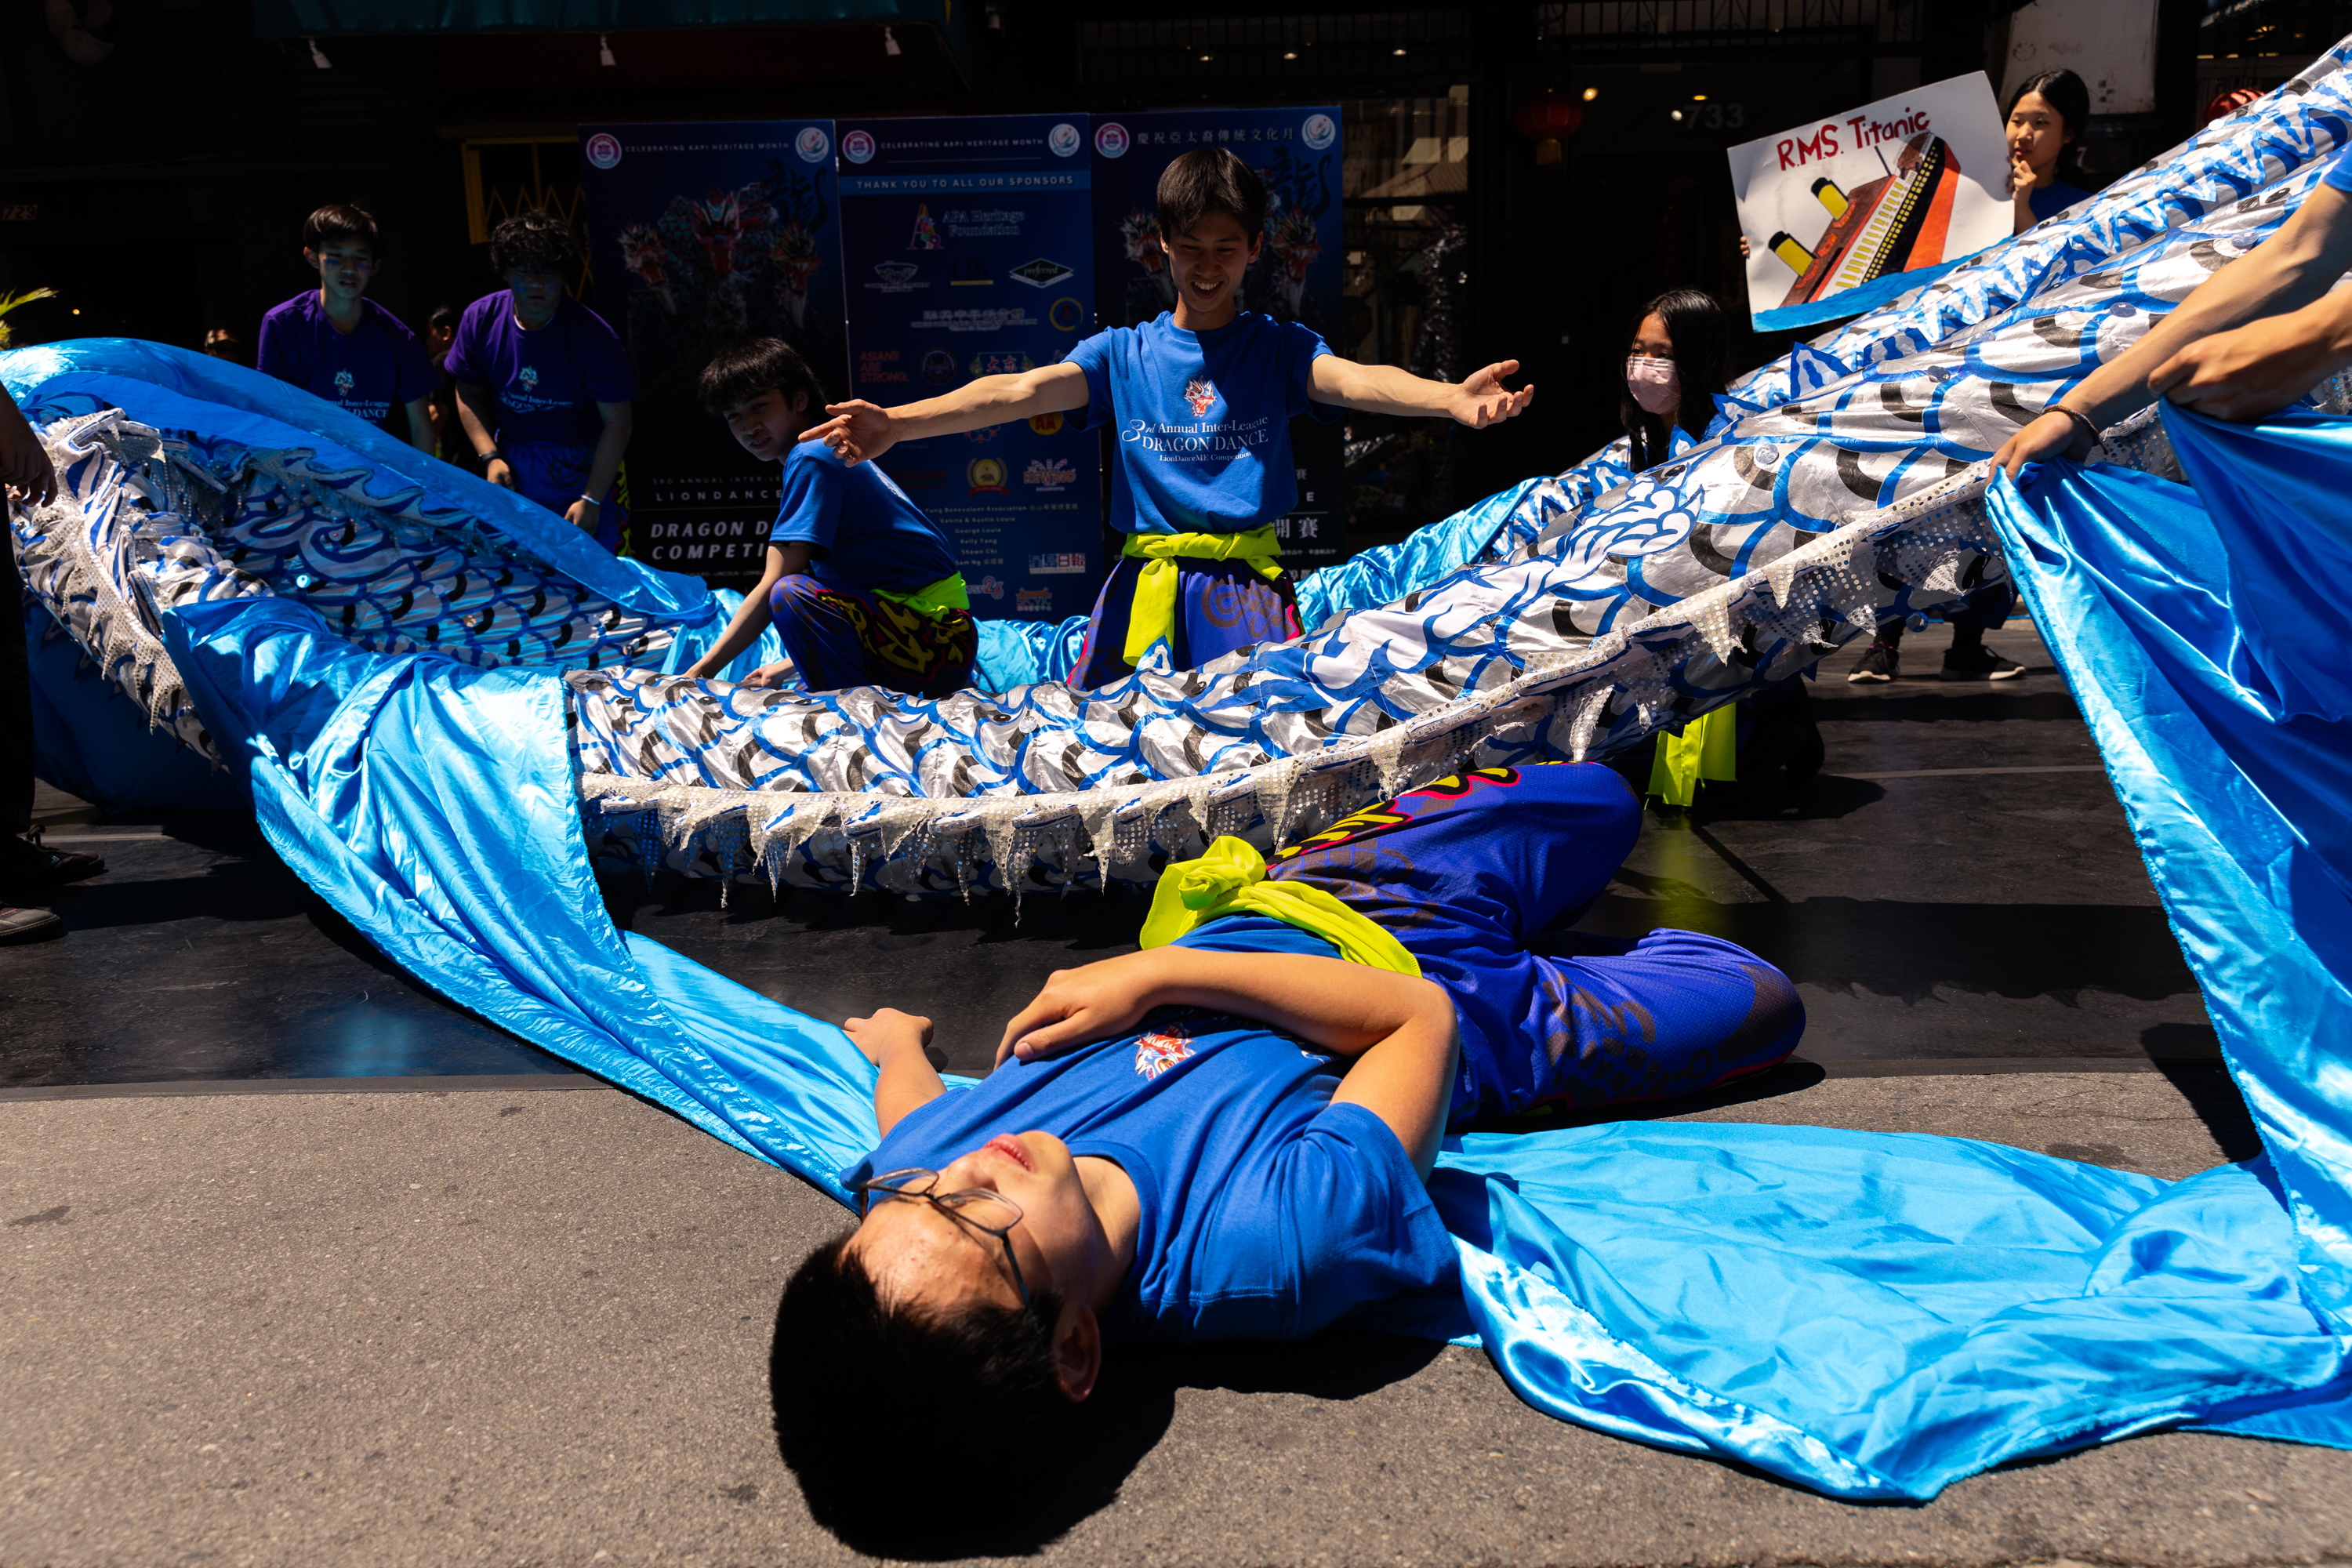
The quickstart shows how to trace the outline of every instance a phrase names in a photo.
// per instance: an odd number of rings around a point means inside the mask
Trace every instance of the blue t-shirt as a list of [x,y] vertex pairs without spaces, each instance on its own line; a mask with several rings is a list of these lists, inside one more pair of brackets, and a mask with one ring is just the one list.
[[1062,1139],[1075,1153],[1111,1159],[1133,1181],[1142,1210],[1135,1260],[1106,1329],[1118,1334],[1182,1340],[1304,1338],[1358,1307],[1452,1284],[1457,1255],[1420,1177],[1387,1124],[1360,1106],[1330,1103],[1339,1080],[1329,1058],[1254,1022],[1190,1010],[1159,1009],[1140,1032],[1040,1063],[1006,1062],[973,1089],[946,1093],[904,1118],[844,1183],[908,1165],[939,1169],[999,1133],[1042,1130]]
[[525,331],[515,320],[511,292],[502,289],[475,301],[461,314],[444,367],[456,381],[486,385],[493,395],[499,416],[495,435],[501,444],[551,443],[592,447],[602,435],[603,424],[596,404],[632,402],[638,395],[625,352],[611,328],[594,312],[566,295],[546,326]]
[[359,417],[406,438],[405,419],[394,425],[393,414],[430,393],[437,376],[421,342],[405,325],[370,300],[361,300],[361,321],[350,334],[342,333],[328,318],[317,289],[310,289],[267,312],[260,322],[257,364],[261,371],[302,388]]
[[1331,351],[1313,330],[1245,311],[1223,327],[1200,333],[1177,329],[1170,312],[1139,327],[1108,329],[1077,344],[1066,358],[1086,374],[1089,400],[1082,418],[1087,429],[1115,419],[1118,439],[1110,523],[1125,533],[1240,532],[1267,524],[1293,510],[1298,497],[1288,426],[1291,417],[1307,412],[1327,422],[1340,417],[1343,408],[1311,401],[1311,362]]
[[2352,195],[2352,146],[2348,146],[2335,156],[2322,181],[2323,184]]
[[2092,193],[2059,180],[2054,180],[2049,186],[2033,188],[2029,195],[2029,205],[2036,223],[2045,221],[2091,196]]
[[782,461],[780,512],[770,536],[772,543],[806,542],[812,545],[812,573],[822,584],[911,594],[958,572],[953,548],[939,529],[887,473],[869,461],[851,468],[821,441],[805,441],[794,446]]

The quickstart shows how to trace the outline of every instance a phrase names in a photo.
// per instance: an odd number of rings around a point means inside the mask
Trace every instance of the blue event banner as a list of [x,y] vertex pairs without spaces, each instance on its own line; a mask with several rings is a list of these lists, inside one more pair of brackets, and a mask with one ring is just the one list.
[[[1268,109],[1158,110],[1095,119],[1092,126],[1093,245],[1100,326],[1139,325],[1173,308],[1175,294],[1155,216],[1158,180],[1177,156],[1200,146],[1225,146],[1258,172],[1268,191],[1265,244],[1243,284],[1241,308],[1306,325],[1328,338],[1342,337],[1344,220],[1341,198],[1342,135],[1339,108],[1326,106]],[[1286,563],[1304,570],[1341,559],[1347,550],[1342,426],[1301,417],[1290,426],[1300,502],[1276,524]]]
[[833,122],[806,121],[583,126],[582,162],[596,308],[624,338],[640,389],[625,473],[630,517],[627,553],[666,569],[698,574],[713,584],[747,585],[759,578],[778,501],[778,465],[754,460],[701,405],[696,388],[701,369],[719,349],[761,336],[783,339],[805,358],[831,397],[848,387]]
[[[1091,187],[1087,118],[1083,114],[845,121],[838,123],[842,226],[852,395],[887,407],[941,395],[983,375],[1018,373],[1060,361],[1094,325],[1095,273],[1089,235]],[[879,462],[954,542],[977,616],[1057,619],[1087,612],[1102,576],[1099,439],[1074,416],[1049,414],[1029,421],[895,446]]]

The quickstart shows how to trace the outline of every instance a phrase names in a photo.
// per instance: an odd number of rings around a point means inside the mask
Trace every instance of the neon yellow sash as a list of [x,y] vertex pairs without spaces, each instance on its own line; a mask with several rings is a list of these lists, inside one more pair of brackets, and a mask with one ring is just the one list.
[[1669,805],[1686,807],[1694,802],[1699,781],[1736,782],[1737,726],[1733,704],[1726,703],[1687,724],[1679,735],[1661,737],[1645,794],[1661,796]]
[[1288,923],[1333,943],[1348,962],[1418,977],[1423,973],[1416,960],[1393,936],[1328,892],[1297,883],[1266,880],[1264,858],[1244,840],[1221,836],[1199,859],[1168,865],[1162,873],[1139,941],[1144,950],[1165,944],[1212,920],[1236,913],[1260,914]]
[[931,584],[911,595],[902,594],[878,588],[872,590],[877,596],[906,606],[934,619],[950,611],[969,611],[969,596],[966,580],[958,573]]
[[1123,656],[1129,666],[1137,666],[1154,642],[1172,638],[1180,576],[1178,558],[1213,561],[1241,559],[1271,583],[1284,574],[1278,561],[1280,546],[1272,524],[1250,531],[1235,533],[1134,534],[1128,536],[1122,554],[1146,560],[1132,599]]

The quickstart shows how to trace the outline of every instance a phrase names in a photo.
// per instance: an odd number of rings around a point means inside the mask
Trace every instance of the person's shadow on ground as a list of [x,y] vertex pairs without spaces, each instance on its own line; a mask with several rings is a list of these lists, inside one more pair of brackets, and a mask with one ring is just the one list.
[[[1133,1346],[1108,1360],[1095,1393],[1079,1410],[1059,1462],[1046,1476],[1027,1477],[1024,1503],[1007,1512],[988,1511],[995,1479],[983,1472],[929,1494],[924,1506],[898,1519],[837,1532],[845,1544],[871,1555],[919,1562],[1034,1554],[1117,1500],[1129,1477],[1165,1436],[1172,1422],[1180,1389],[1221,1389],[1247,1394],[1288,1393],[1327,1401],[1350,1401],[1412,1377],[1444,1352],[1444,1342],[1337,1327],[1299,1342]],[[1003,1473],[1034,1464],[1034,1453],[1010,1450],[986,1467]]]

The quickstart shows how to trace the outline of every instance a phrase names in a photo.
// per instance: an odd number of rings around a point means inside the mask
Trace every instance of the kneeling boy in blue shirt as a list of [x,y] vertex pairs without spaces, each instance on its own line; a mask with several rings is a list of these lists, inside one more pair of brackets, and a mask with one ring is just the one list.
[[[718,643],[688,673],[698,679],[713,678],[772,624],[793,666],[811,691],[870,684],[929,697],[944,697],[968,684],[978,639],[966,589],[949,541],[888,476],[874,466],[849,467],[824,444],[803,437],[809,414],[823,402],[822,385],[795,351],[778,339],[761,339],[721,353],[704,368],[699,389],[706,408],[723,416],[741,446],[762,461],[782,461],[781,501],[761,583],[747,595]],[[781,663],[753,671],[745,685],[777,686],[786,671]]]
[[1129,541],[1097,598],[1072,686],[1089,689],[1130,672],[1153,645],[1165,642],[1174,669],[1192,668],[1243,646],[1300,635],[1294,593],[1279,564],[1275,524],[1297,500],[1288,420],[1302,413],[1334,420],[1342,409],[1452,418],[1478,429],[1523,411],[1534,389],[1505,390],[1517,361],[1497,362],[1454,386],[1339,358],[1311,329],[1238,310],[1238,290],[1263,242],[1267,195],[1257,174],[1228,148],[1201,147],[1173,161],[1158,184],[1158,226],[1179,295],[1175,310],[1139,327],[1107,330],[1078,344],[1062,363],[1018,374],[985,376],[942,396],[887,410],[859,399],[827,408],[833,417],[814,432],[855,465],[875,458],[897,442],[966,431],[1045,414],[1082,410],[1085,427],[1115,421],[1118,438],[1109,521]]
[[1051,1469],[1035,1447],[1096,1385],[1107,1343],[1121,1339],[1302,1338],[1379,1300],[1454,1287],[1456,1252],[1424,1187],[1444,1129],[1551,1101],[1581,1108],[1685,1093],[1783,1060],[1804,1027],[1798,994],[1780,971],[1728,942],[1664,929],[1631,943],[1538,933],[1573,921],[1614,874],[1641,828],[1639,802],[1615,772],[1597,763],[1475,769],[1362,811],[1265,862],[1230,837],[1164,874],[1138,952],[1061,973],[1004,1029],[994,1072],[972,1089],[949,1093],[927,1058],[929,1021],[887,1010],[846,1026],[881,1071],[874,1092],[880,1142],[841,1179],[867,1204],[859,1228],[813,1253],[784,1289],[770,1370],[780,1447],[820,1522],[855,1531],[904,1497],[899,1456],[935,1435],[978,1435],[1013,1459],[984,1488]]

